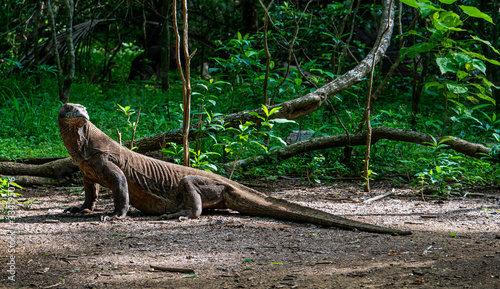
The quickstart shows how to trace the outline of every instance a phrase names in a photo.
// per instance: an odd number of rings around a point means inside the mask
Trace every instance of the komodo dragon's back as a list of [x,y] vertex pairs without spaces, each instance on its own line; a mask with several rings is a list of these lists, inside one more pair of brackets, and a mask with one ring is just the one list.
[[81,207],[66,209],[72,213],[93,210],[97,199],[99,184],[112,189],[115,208],[112,217],[125,217],[129,204],[146,213],[158,215],[168,219],[182,217],[195,218],[199,217],[203,209],[232,209],[248,215],[273,217],[279,219],[312,223],[328,227],[337,227],[345,229],[357,229],[370,232],[408,235],[412,232],[378,226],[347,219],[315,209],[271,197],[218,175],[208,172],[161,161],[130,151],[110,138],[91,123],[85,107],[78,104],[66,104],[61,107],[58,118],[61,136],[65,145],[75,164],[79,166],[84,179],[85,201]]

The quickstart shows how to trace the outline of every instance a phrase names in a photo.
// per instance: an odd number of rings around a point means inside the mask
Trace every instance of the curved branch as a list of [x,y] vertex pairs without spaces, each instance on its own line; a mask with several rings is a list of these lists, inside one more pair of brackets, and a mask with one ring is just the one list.
[[[260,156],[253,158],[242,160],[237,163],[240,165],[253,165],[264,162],[270,157],[279,160],[287,159],[305,152],[330,148],[341,147],[348,145],[357,146],[366,145],[366,131],[350,134],[350,145],[348,136],[344,134],[315,138],[302,141],[276,150],[265,156]],[[372,131],[372,139],[371,143],[374,144],[380,140],[390,140],[414,143],[426,146],[433,142],[432,137],[426,133],[394,128],[384,127],[375,127]],[[491,149],[483,145],[469,142],[459,138],[451,136],[435,136],[436,141],[439,142],[444,139],[448,138],[451,139],[443,143],[449,146],[445,149],[450,149],[478,159],[488,156]],[[500,157],[488,159],[495,163],[500,163]]]

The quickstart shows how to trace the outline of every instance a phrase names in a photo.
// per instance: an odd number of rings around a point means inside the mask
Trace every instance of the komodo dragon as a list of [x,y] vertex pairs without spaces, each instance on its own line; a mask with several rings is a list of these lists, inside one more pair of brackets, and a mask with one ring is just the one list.
[[67,208],[65,213],[92,212],[98,197],[99,184],[112,190],[114,202],[114,211],[111,216],[118,218],[126,216],[130,204],[146,214],[159,215],[166,219],[183,217],[198,218],[204,209],[231,209],[247,215],[271,217],[279,219],[310,223],[327,227],[332,227],[398,235],[408,235],[412,232],[382,227],[347,219],[280,199],[273,198],[218,175],[201,170],[157,160],[134,152],[120,145],[105,134],[89,121],[89,117],[85,107],[79,104],[67,104],[62,105],[58,115],[58,122],[62,139],[73,161],[82,172],[85,192],[85,201],[81,207]]

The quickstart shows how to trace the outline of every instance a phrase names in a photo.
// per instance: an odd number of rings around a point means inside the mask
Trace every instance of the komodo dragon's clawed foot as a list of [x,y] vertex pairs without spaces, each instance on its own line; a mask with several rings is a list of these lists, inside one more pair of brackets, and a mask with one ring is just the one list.
[[118,216],[114,214],[109,214],[111,215],[105,215],[101,216],[100,220],[103,222],[120,221],[124,220],[128,217],[124,216]]
[[[169,214],[164,214],[160,216],[160,219],[167,220],[177,219],[180,221],[184,221],[190,219],[189,215],[188,210],[182,210],[177,212]],[[196,218],[196,215],[195,217],[191,216],[191,218]]]
[[66,209],[62,212],[64,213],[77,214],[77,213],[84,214],[88,214],[93,213],[93,210],[87,208],[75,207],[71,207]]

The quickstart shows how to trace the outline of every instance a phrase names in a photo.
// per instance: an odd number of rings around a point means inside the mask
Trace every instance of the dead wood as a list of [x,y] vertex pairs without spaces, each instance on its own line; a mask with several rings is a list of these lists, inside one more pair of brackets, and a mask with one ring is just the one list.
[[374,201],[382,199],[391,195],[394,193],[395,189],[393,188],[391,192],[388,192],[384,194],[376,196],[372,198],[368,199],[363,202],[368,203],[369,203]]
[[151,268],[155,270],[172,272],[187,273],[193,274],[195,273],[194,269],[188,268],[179,268],[167,267],[152,265],[150,265]]
[[78,167],[74,165],[69,157],[67,158],[62,158],[49,162],[44,163],[40,165],[9,162],[0,162],[0,176],[4,177],[7,176],[12,176],[15,178],[15,182],[22,186],[59,186],[68,182],[68,178],[74,173],[78,171]]
[[68,178],[63,178],[57,179],[55,178],[45,177],[26,175],[4,175],[0,174],[0,177],[14,177],[15,181],[15,183],[23,187],[44,186],[42,187],[48,186],[52,186],[54,187],[63,185],[68,183],[71,180]]
[[[256,157],[238,161],[238,165],[254,165],[265,162],[270,158],[281,160],[287,159],[305,152],[338,147],[343,147],[347,145],[356,146],[366,145],[366,131],[350,134],[350,143],[347,135],[343,134],[309,139],[272,151],[269,155]],[[402,129],[385,127],[374,127],[372,133],[372,145],[382,139],[414,143],[426,146],[433,142],[432,137],[428,134],[420,132]],[[444,139],[449,138],[449,140],[443,143],[449,146],[445,149],[450,149],[468,156],[479,159],[489,155],[490,149],[482,144],[472,143],[456,137],[450,136],[434,136],[438,143]],[[489,160],[496,163],[500,162],[500,158],[489,158]]]
[[[45,158],[32,158],[20,159],[16,160],[16,163],[22,163],[27,164],[40,165],[54,161],[66,158],[68,157],[47,157]],[[0,162],[12,162],[12,160],[10,159],[0,159]]]
[[70,175],[75,172],[78,171],[78,167],[72,164],[71,158],[67,158],[61,159],[40,165],[25,164],[21,163],[5,162],[0,162],[0,174],[9,175],[27,175],[44,177],[57,178],[63,178]]

